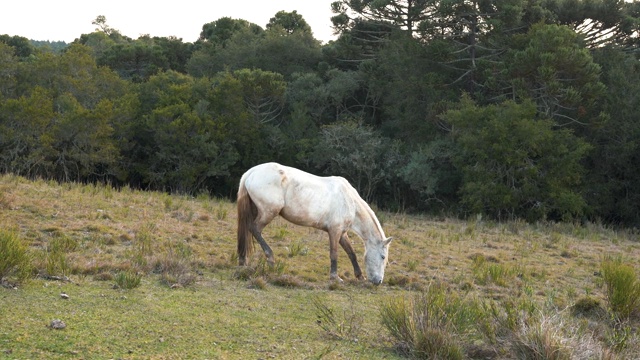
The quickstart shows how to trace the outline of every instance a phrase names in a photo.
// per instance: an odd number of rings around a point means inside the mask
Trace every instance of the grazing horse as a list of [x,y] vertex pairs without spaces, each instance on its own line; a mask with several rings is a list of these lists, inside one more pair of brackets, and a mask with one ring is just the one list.
[[262,236],[262,230],[278,215],[292,223],[322,230],[328,232],[330,245],[330,278],[341,281],[337,273],[338,243],[342,246],[352,263],[355,275],[359,279],[364,279],[347,234],[350,229],[363,239],[365,247],[364,258],[367,278],[374,284],[378,285],[382,283],[387,262],[389,244],[393,238],[386,238],[383,230],[373,211],[346,179],[339,177],[319,177],[294,168],[274,163],[265,163],[255,166],[244,173],[240,180],[237,200],[238,214],[238,223],[237,248],[240,266],[246,265],[247,256],[251,255],[253,248],[252,235],[261,246],[270,264],[274,263],[273,252]]

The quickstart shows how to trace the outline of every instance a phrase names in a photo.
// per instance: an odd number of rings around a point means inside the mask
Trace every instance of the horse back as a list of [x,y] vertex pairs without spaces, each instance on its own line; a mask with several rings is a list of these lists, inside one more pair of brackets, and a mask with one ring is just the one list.
[[321,177],[293,168],[274,163],[265,163],[257,166],[249,170],[245,184],[252,199],[260,211],[276,212],[287,220],[295,224],[313,227],[325,230],[336,226],[349,227],[355,215],[355,197],[359,198],[355,190],[343,177]]

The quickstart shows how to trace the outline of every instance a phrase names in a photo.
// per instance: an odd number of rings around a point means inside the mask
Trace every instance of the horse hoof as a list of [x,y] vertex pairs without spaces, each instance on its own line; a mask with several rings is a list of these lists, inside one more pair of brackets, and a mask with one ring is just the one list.
[[343,282],[343,278],[342,280],[338,275],[331,275],[330,278],[330,280],[340,282],[338,283],[342,283]]

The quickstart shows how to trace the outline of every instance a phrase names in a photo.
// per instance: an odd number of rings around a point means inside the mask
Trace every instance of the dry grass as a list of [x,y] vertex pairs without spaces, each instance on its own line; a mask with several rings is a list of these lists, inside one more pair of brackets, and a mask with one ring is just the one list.
[[[21,298],[29,305],[39,307],[43,287],[51,289],[51,276],[67,277],[86,294],[119,298],[112,286],[118,274],[141,274],[141,283],[122,296],[133,302],[124,319],[114,314],[114,322],[146,314],[142,304],[154,299],[175,312],[139,324],[140,347],[150,358],[169,358],[183,347],[203,358],[211,342],[186,340],[201,329],[177,327],[171,346],[149,335],[159,330],[147,326],[171,326],[173,315],[176,323],[192,323],[202,327],[203,334],[216,333],[217,352],[210,352],[208,357],[231,358],[238,354],[261,352],[259,357],[296,358],[392,358],[400,356],[393,351],[395,344],[380,322],[380,307],[389,297],[410,298],[427,290],[433,283],[446,284],[447,291],[461,297],[494,304],[495,314],[485,325],[486,335],[455,334],[455,340],[463,342],[467,357],[509,358],[530,348],[581,359],[578,350],[611,359],[640,357],[640,348],[637,331],[637,318],[620,325],[611,322],[601,268],[603,256],[619,257],[631,268],[640,269],[640,245],[636,234],[599,225],[494,223],[478,219],[469,222],[452,219],[379,212],[387,235],[394,236],[384,286],[376,287],[355,280],[349,259],[340,251],[339,270],[344,284],[330,283],[327,234],[277,219],[264,232],[279,265],[273,270],[265,266],[261,252],[257,250],[248,268],[237,268],[235,204],[206,196],[190,197],[92,185],[63,184],[6,175],[0,176],[0,228],[12,228],[29,247],[39,278],[23,286]],[[109,348],[106,342],[76,350],[62,338],[52,340],[40,332],[40,323],[29,321],[28,309],[7,311],[8,295],[0,297],[0,316],[9,327],[0,331],[0,351],[12,351],[14,357],[43,358],[54,356],[89,357]],[[316,325],[317,313],[309,299],[321,295],[341,317],[335,324],[356,324],[360,332],[357,343],[347,329],[334,324],[327,332],[348,334],[327,339]],[[73,315],[80,319],[101,318],[103,322],[85,330],[89,332],[114,326],[98,313],[94,302],[87,300],[90,308]],[[276,317],[256,316],[254,309],[279,309],[278,316],[293,316],[296,322],[280,328]],[[53,341],[55,346],[39,345],[40,353],[30,352],[25,336],[34,341]],[[541,314],[536,322],[522,323],[525,306]],[[113,350],[104,357],[144,358],[138,349],[131,354]],[[202,305],[193,300],[194,294],[216,310],[194,314]],[[362,242],[352,234],[355,251],[362,255]],[[571,311],[575,303],[598,311]],[[509,334],[499,332],[501,322],[512,327]],[[244,307],[235,303],[238,298],[254,302]],[[512,315],[504,313],[508,303],[514,304]],[[239,330],[238,321],[253,330]]]

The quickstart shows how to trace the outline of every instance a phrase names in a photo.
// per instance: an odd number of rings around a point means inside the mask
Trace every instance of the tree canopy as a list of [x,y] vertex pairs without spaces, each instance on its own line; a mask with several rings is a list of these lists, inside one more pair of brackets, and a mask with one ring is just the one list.
[[587,219],[625,226],[640,226],[640,136],[640,3],[617,0],[502,0],[498,1],[336,0],[331,6],[337,39],[322,45],[301,13],[279,11],[264,26],[226,17],[204,24],[197,42],[189,43],[177,38],[144,35],[132,40],[109,26],[104,15],[95,19],[96,32],[81,34],[72,45],[44,42],[0,34],[0,171],[66,181],[97,182],[194,194],[202,192],[233,198],[240,175],[256,163],[276,161],[321,175],[344,175],[366,199],[385,209],[453,214],[462,217],[481,215],[500,220],[518,218],[530,221]]

